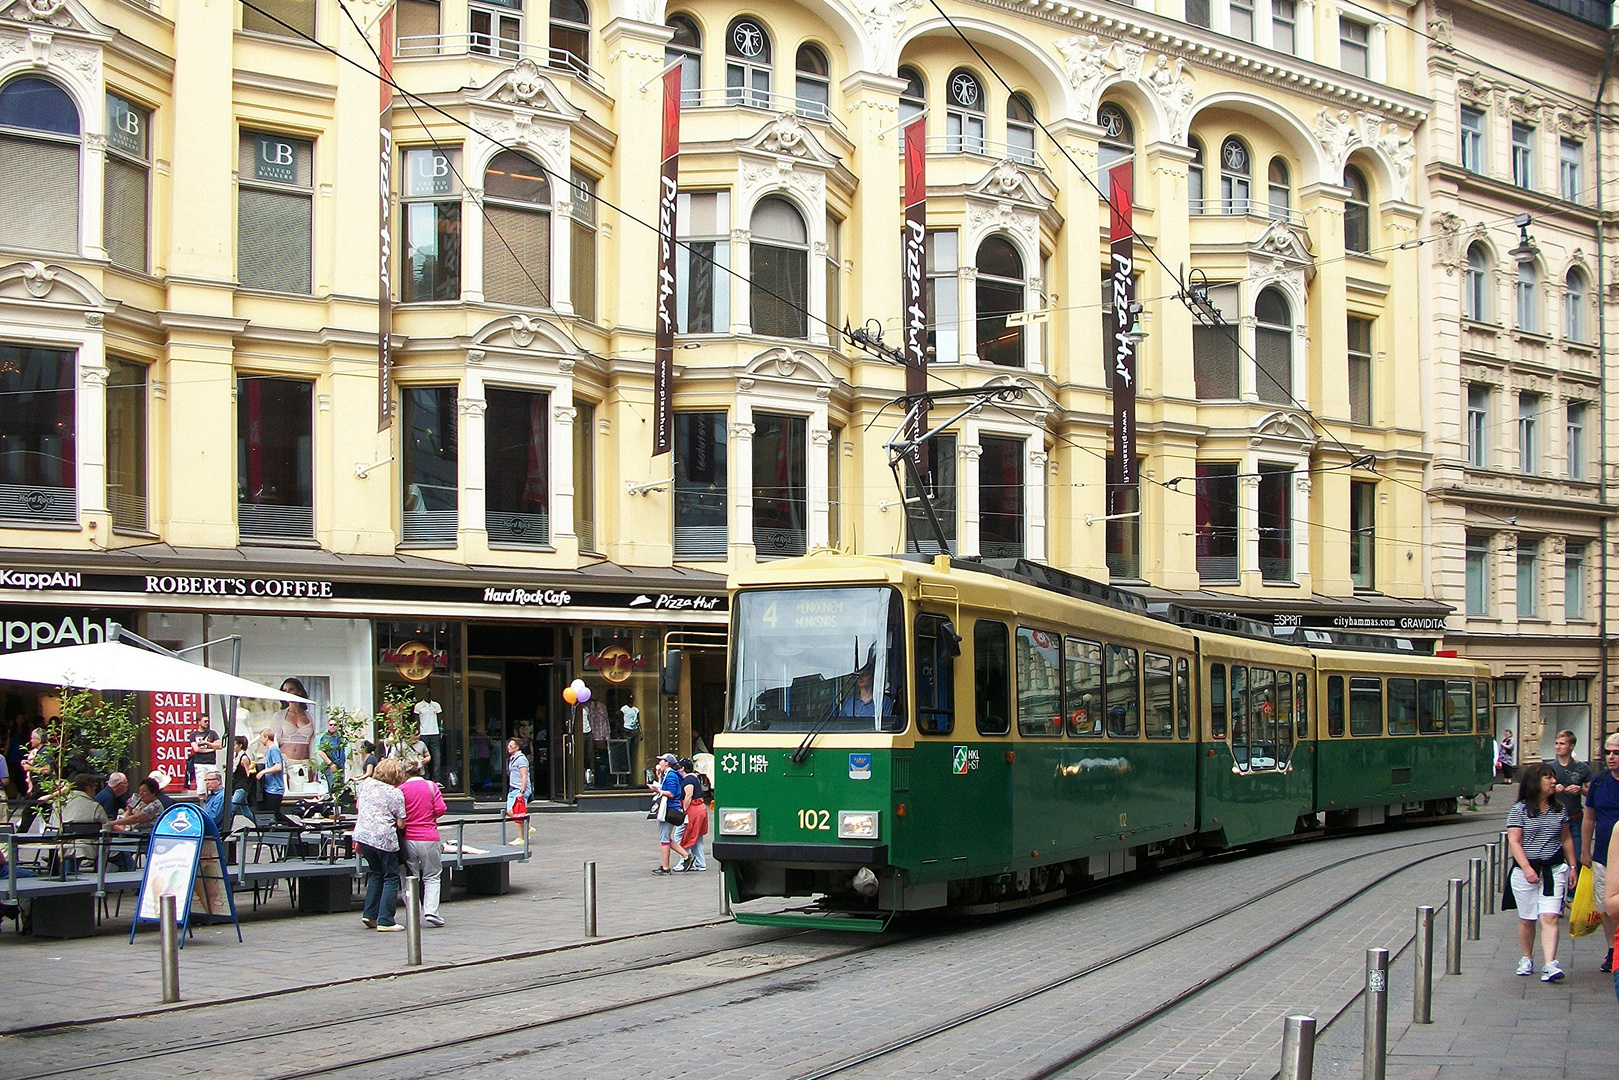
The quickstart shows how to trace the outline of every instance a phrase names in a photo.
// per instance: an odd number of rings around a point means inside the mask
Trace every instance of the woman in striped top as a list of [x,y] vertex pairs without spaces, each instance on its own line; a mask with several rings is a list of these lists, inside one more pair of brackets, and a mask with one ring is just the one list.
[[1541,945],[1545,962],[1541,976],[1543,982],[1556,982],[1565,976],[1556,958],[1563,901],[1572,885],[1573,845],[1566,813],[1554,793],[1557,785],[1556,774],[1549,765],[1540,764],[1524,768],[1518,799],[1509,812],[1506,822],[1513,865],[1510,882],[1519,913],[1519,934],[1522,954],[1515,973],[1525,977],[1535,973],[1532,957],[1536,920],[1541,924]]

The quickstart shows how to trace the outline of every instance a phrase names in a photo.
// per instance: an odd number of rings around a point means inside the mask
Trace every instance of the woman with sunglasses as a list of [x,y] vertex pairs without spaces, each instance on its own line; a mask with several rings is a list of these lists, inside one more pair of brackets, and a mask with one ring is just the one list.
[[1586,812],[1582,821],[1582,863],[1591,869],[1597,903],[1603,910],[1602,920],[1605,938],[1610,945],[1601,969],[1605,973],[1613,970],[1613,945],[1619,913],[1611,904],[1604,905],[1606,882],[1606,861],[1615,824],[1619,819],[1619,734],[1613,734],[1605,740],[1603,761],[1606,768],[1595,777],[1588,790]]

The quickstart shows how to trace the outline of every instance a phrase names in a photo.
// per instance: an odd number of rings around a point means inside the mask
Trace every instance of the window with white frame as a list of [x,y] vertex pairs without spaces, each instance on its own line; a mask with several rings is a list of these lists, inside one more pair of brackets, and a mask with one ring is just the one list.
[[927,345],[932,354],[932,363],[957,363],[960,357],[959,320],[959,270],[958,233],[954,230],[930,230],[926,236],[927,303],[930,316]]
[[1565,444],[1567,475],[1570,480],[1582,481],[1586,479],[1588,467],[1586,443],[1586,422],[1588,406],[1583,400],[1567,403],[1566,415]]
[[1185,19],[1190,24],[1206,28],[1212,27],[1212,19],[1211,0],[1185,0]]
[[1297,52],[1297,15],[1294,0],[1272,0],[1272,46],[1275,50],[1291,55]]
[[396,0],[396,55],[403,57],[437,55],[443,46],[442,31],[442,14],[440,0]]
[[806,552],[808,520],[807,453],[807,419],[801,416],[779,415],[755,411],[753,417],[755,432],[752,442],[753,483],[752,502],[753,543],[760,557],[801,556]]
[[1469,383],[1467,389],[1467,444],[1468,464],[1475,468],[1490,468],[1491,427],[1490,418],[1491,413],[1492,389],[1486,384]]
[[826,217],[825,251],[824,255],[826,322],[835,328],[842,324],[841,287],[841,236],[842,220],[829,213]]
[[1486,115],[1482,110],[1464,105],[1460,111],[1460,154],[1462,167],[1468,171],[1481,174],[1486,171],[1485,141],[1486,135]]
[[686,561],[725,559],[728,551],[728,470],[727,413],[721,412],[682,413],[675,414],[674,485],[674,558]]
[[1204,149],[1202,141],[1193,136],[1189,141],[1189,147],[1192,153],[1192,159],[1188,167],[1188,196],[1190,213],[1197,214],[1207,213],[1205,180]]
[[597,312],[597,179],[574,167],[570,174],[572,190],[570,196],[570,301],[577,316],[594,322]]
[[735,19],[728,29],[726,40],[726,81],[728,102],[762,108],[770,108],[772,88],[772,45],[768,33],[759,21],[749,16]]
[[254,6],[242,6],[242,29],[246,31],[284,37],[313,38],[316,26],[316,0],[256,0]]
[[1033,105],[1025,94],[1013,93],[1008,97],[1007,114],[1007,139],[1010,157],[1014,160],[1026,164],[1032,164],[1036,161],[1035,146],[1036,119]]
[[1370,481],[1351,481],[1350,514],[1351,549],[1350,554],[1350,573],[1355,589],[1370,590],[1376,588],[1375,557],[1375,531],[1377,496],[1377,483]]
[[484,392],[486,403],[484,426],[485,460],[485,525],[491,542],[522,545],[549,545],[552,536],[549,497],[550,440],[549,435],[549,394],[525,390],[487,387]]
[[1576,546],[1571,537],[1567,543],[1564,559],[1564,613],[1566,621],[1583,621],[1586,617],[1586,599],[1585,550],[1583,545]]
[[454,546],[458,525],[458,406],[456,386],[411,386],[401,387],[400,474],[403,487],[402,536],[403,542],[437,546]]
[[[928,440],[923,448],[919,473],[934,514],[946,542],[954,549],[956,537],[957,480],[956,435],[942,432]],[[923,491],[919,491],[915,480],[907,469],[906,474],[906,551],[938,554],[942,550],[936,532],[921,501]]]
[[550,0],[549,61],[551,67],[582,76],[588,77],[590,73],[590,11],[584,0]]
[[673,33],[665,49],[666,65],[677,62],[681,63],[681,101],[683,108],[698,105],[701,99],[701,31],[693,19],[686,14],[676,14],[669,17],[667,24]]
[[1543,399],[1539,394],[1523,393],[1519,395],[1518,433],[1519,443],[1520,471],[1527,475],[1536,475],[1540,472],[1539,416],[1543,406]]
[[1257,516],[1259,531],[1259,560],[1262,579],[1268,582],[1287,582],[1293,580],[1292,507],[1294,480],[1294,466],[1261,462],[1259,466],[1259,483],[1257,487]]
[[1233,135],[1224,140],[1221,150],[1221,207],[1224,214],[1246,215],[1251,209],[1252,182],[1251,175],[1251,158],[1246,144]]
[[1490,319],[1489,288],[1490,258],[1487,249],[1481,244],[1476,244],[1469,246],[1464,274],[1463,301],[1463,317],[1472,321],[1485,322]]
[[795,90],[798,113],[810,118],[825,120],[830,118],[830,65],[824,52],[816,45],[805,43],[798,48],[796,58],[796,79]]
[[1026,289],[1022,259],[1014,245],[1003,236],[991,236],[981,242],[976,259],[977,351],[980,362],[1017,367],[1024,366],[1024,327],[1011,324],[1010,316],[1024,311]]
[[0,343],[0,409],[0,522],[41,522],[65,524],[77,522],[76,475],[76,388],[78,369],[74,352]]
[[1587,325],[1587,310],[1589,299],[1586,276],[1581,268],[1575,267],[1570,269],[1565,278],[1565,315],[1564,336],[1569,342],[1584,343],[1590,341]]
[[722,333],[729,330],[730,277],[729,273],[730,195],[728,191],[713,192],[683,192],[677,195],[676,233],[682,244],[676,248],[676,287],[677,331],[681,333]]
[[402,156],[404,182],[400,200],[401,258],[400,298],[402,302],[449,301],[459,299],[461,264],[461,189],[458,164],[459,149],[407,148]]
[[1562,198],[1568,201],[1577,202],[1581,200],[1583,195],[1583,146],[1578,142],[1563,137],[1559,143],[1559,191]]
[[523,0],[480,0],[469,6],[469,48],[472,52],[514,60],[520,56],[522,45]]
[[925,86],[921,75],[917,69],[907,66],[899,68],[898,77],[906,83],[899,97],[899,118],[901,130],[901,147],[903,151],[903,129],[926,110]]
[[145,365],[109,355],[106,391],[107,501],[114,529],[142,532],[148,529],[147,472],[147,403],[148,373]]
[[483,209],[485,224],[483,240],[484,297],[491,302],[530,307],[550,307],[551,188],[543,167],[515,151],[503,151],[493,158],[485,171]]
[[237,380],[238,460],[238,530],[242,538],[305,539],[313,538],[313,382],[246,374]]
[[946,133],[947,152],[956,153],[980,153],[984,152],[986,106],[983,84],[977,76],[965,69],[958,69],[951,73],[947,86]]
[[1250,41],[1254,40],[1255,16],[1255,0],[1229,0],[1229,31],[1231,36]]
[[150,158],[149,124],[151,113],[117,94],[107,93],[107,152],[105,160],[104,209],[104,247],[113,265],[140,272],[148,270]]
[[751,220],[750,263],[750,301],[752,330],[758,335],[789,338],[806,338],[808,330],[808,270],[809,238],[804,218],[792,204],[779,197],[770,196],[760,200],[754,209]]
[[594,494],[598,478],[595,453],[596,435],[596,403],[575,396],[574,401],[575,417],[573,432],[574,503],[574,530],[581,551],[594,552],[600,551],[597,538]]
[[1344,205],[1344,240],[1346,252],[1365,253],[1370,251],[1371,243],[1370,190],[1365,174],[1353,165],[1345,168],[1343,175],[1343,184],[1348,190]]
[[237,241],[238,280],[243,287],[281,292],[307,294],[311,292],[312,208],[312,144],[308,141],[275,134],[245,131],[240,136]]
[[1280,157],[1272,157],[1268,167],[1268,203],[1269,215],[1272,219],[1286,221],[1291,217],[1291,204],[1290,173],[1285,160]]
[[1220,322],[1212,325],[1194,322],[1192,338],[1195,394],[1199,400],[1234,400],[1241,397],[1240,372],[1238,285],[1234,283],[1219,283],[1208,286],[1208,302],[1220,316]]
[[1293,328],[1290,305],[1282,291],[1274,287],[1262,290],[1255,303],[1256,327],[1255,331],[1256,389],[1259,399],[1268,403],[1287,404],[1292,402],[1293,368]]
[[1533,262],[1525,260],[1517,263],[1516,305],[1517,328],[1524,333],[1539,333],[1538,272]]
[[1512,150],[1511,154],[1512,174],[1512,182],[1521,188],[1530,189],[1534,187],[1534,140],[1535,130],[1532,126],[1514,121],[1511,127]]
[[1516,608],[1519,619],[1532,619],[1540,616],[1538,542],[1520,537],[1516,554]]
[[1199,462],[1195,470],[1196,492],[1196,566],[1202,583],[1239,581],[1241,537],[1239,511],[1239,462]]
[[82,127],[77,107],[64,89],[43,78],[26,76],[10,80],[0,91],[0,219],[6,223],[0,242],[9,247],[76,255],[79,247],[80,173]]
[[1346,73],[1364,78],[1368,77],[1370,72],[1370,25],[1340,15],[1339,28],[1340,67]]
[[1465,541],[1465,609],[1468,616],[1489,616],[1490,610],[1491,554],[1489,537],[1483,534],[1467,533]]
[[1097,112],[1097,122],[1103,131],[1098,148],[1097,184],[1105,198],[1111,198],[1111,179],[1113,166],[1130,159],[1134,153],[1134,137],[1133,126],[1128,115],[1123,108],[1112,102],[1102,103]]
[[1347,320],[1348,344],[1348,381],[1351,423],[1359,425],[1370,425],[1372,421],[1372,342],[1373,320],[1350,315]]
[[982,436],[980,440],[981,452],[979,466],[980,554],[988,558],[1020,558],[1025,554],[1024,439]]

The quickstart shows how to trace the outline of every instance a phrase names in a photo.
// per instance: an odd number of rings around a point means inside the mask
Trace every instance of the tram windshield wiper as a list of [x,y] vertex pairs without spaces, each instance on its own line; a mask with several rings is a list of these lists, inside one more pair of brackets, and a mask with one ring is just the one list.
[[843,687],[846,679],[852,688],[853,674],[839,677],[833,682],[836,692],[827,710],[810,728],[799,745],[789,758],[794,765],[801,764],[808,753],[813,741],[839,712],[844,702],[846,693],[853,692]]

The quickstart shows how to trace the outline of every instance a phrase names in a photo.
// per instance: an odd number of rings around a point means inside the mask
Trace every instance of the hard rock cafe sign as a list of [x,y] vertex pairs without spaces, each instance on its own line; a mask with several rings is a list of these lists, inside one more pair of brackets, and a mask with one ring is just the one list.
[[382,663],[394,665],[401,676],[411,682],[421,682],[430,677],[435,669],[448,666],[448,653],[443,650],[436,651],[420,641],[411,641],[397,647],[382,650]]
[[598,670],[609,683],[620,684],[628,680],[634,671],[643,670],[647,667],[645,656],[633,655],[623,646],[613,645],[596,654],[586,655],[585,668]]

